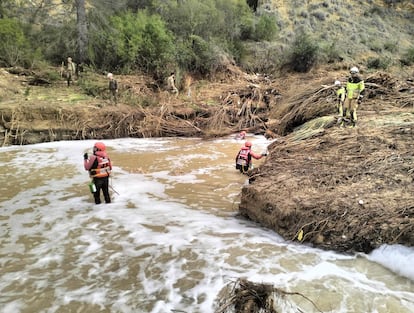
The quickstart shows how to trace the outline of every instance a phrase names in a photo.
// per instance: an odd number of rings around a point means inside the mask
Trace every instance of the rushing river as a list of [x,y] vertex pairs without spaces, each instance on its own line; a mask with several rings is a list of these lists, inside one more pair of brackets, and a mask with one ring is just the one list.
[[[27,146],[5,147],[0,149],[1,170],[0,219],[0,313],[39,312],[82,312],[163,313],[170,312],[213,313],[216,297],[225,286],[244,276],[253,282],[272,284],[282,290],[300,293],[312,300],[322,312],[349,313],[414,313],[414,250],[400,246],[384,246],[369,255],[345,255],[287,242],[273,232],[236,216],[241,189],[247,178],[234,170],[234,159],[242,142],[229,138],[208,141],[176,138],[104,140],[114,166],[114,172],[111,180],[113,200],[111,204],[95,205],[88,188],[88,174],[83,168],[83,153],[90,152],[95,141],[54,142]],[[302,297],[287,298],[307,313],[320,312]],[[263,137],[249,136],[255,152],[262,153],[269,143]],[[300,312],[286,306],[283,312]],[[253,161],[256,166],[263,160]]]

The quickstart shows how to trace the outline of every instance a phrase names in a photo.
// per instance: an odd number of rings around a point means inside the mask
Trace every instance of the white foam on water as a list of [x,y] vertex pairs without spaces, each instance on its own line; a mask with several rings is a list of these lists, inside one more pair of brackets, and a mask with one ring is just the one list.
[[382,245],[381,247],[373,251],[369,254],[368,259],[376,262],[390,269],[394,272],[410,279],[414,282],[414,247],[407,247],[400,245]]

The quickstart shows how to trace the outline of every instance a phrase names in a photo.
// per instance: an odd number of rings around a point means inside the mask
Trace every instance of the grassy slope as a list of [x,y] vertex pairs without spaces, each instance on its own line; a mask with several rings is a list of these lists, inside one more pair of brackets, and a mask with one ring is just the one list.
[[394,59],[405,52],[409,48],[413,46],[414,30],[414,3],[408,3],[391,8],[387,7],[383,1],[341,0],[327,0],[323,1],[309,0],[272,0],[270,4],[263,4],[262,8],[268,8],[273,11],[279,21],[280,34],[276,40],[286,44],[294,38],[296,32],[301,29],[312,34],[321,46],[327,48],[334,42],[337,49],[341,52],[341,56],[348,60],[354,59],[360,62],[364,62],[370,57],[377,57]]

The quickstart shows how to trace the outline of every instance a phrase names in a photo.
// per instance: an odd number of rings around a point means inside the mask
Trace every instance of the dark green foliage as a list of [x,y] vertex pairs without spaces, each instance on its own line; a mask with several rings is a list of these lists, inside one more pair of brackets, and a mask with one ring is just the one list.
[[288,57],[287,63],[285,65],[290,69],[296,72],[306,72],[310,70],[316,63],[318,59],[319,47],[309,35],[304,32],[300,32],[296,37],[292,44],[290,53]]
[[393,53],[398,51],[398,44],[395,42],[386,42],[384,45],[384,49],[388,51]]
[[174,38],[171,33],[167,30],[164,23],[158,15],[150,15],[145,11],[141,11],[136,14],[132,13],[127,13],[111,18],[110,23],[106,33],[99,31],[91,36],[91,44],[94,48],[94,55],[93,59],[96,66],[111,69],[117,69],[125,72],[129,72],[137,69],[154,75],[155,77],[162,76],[167,72],[166,66],[171,63],[174,64],[175,52]]
[[14,19],[0,19],[0,66],[3,66],[28,65],[29,57],[28,59],[29,43],[24,33],[22,25],[18,21]]
[[405,2],[407,1],[401,0],[384,0],[384,1],[388,6],[392,6],[396,4]]
[[177,54],[177,58],[179,67],[185,71],[192,72],[196,72],[205,75],[209,73],[214,62],[215,57],[214,52],[211,45],[202,38],[193,34],[189,39],[181,44],[179,50],[182,52]]
[[[397,54],[408,47],[395,42],[395,33],[399,31],[413,34],[412,25],[401,24],[393,34],[388,26],[390,13],[397,20],[412,20],[412,0],[364,3],[361,7],[362,16],[357,14],[351,18],[355,8],[348,2],[328,1],[313,2],[303,7],[303,1],[286,2],[286,12],[259,1],[233,0],[120,0],[87,0],[86,21],[83,30],[78,22],[80,2],[73,0],[57,1],[53,0],[37,1],[0,0],[0,18],[16,17],[19,22],[15,26],[0,25],[0,50],[0,66],[15,64],[23,66],[34,66],[46,61],[58,66],[70,55],[78,64],[80,53],[84,57],[85,63],[103,72],[127,73],[135,71],[143,71],[150,74],[155,78],[163,78],[171,71],[188,71],[204,75],[209,75],[233,62],[249,69],[268,71],[283,66],[297,72],[306,72],[318,62],[333,63],[362,56],[369,48],[375,57],[367,62],[373,67],[384,67],[387,60],[382,59],[384,54],[400,59],[401,64],[413,64],[410,52],[402,56]],[[286,49],[298,29],[302,29],[289,49]],[[308,34],[319,35],[319,41],[313,41]],[[409,42],[406,35],[400,42]],[[385,36],[378,37],[378,30]],[[340,18],[335,20],[338,13]]]
[[76,56],[77,47],[76,42],[76,26],[73,22],[72,24],[66,24],[62,26],[58,27],[53,25],[45,25],[43,31],[37,33],[32,36],[31,41],[36,43],[36,46],[40,47],[45,58],[57,66],[66,60],[68,56],[72,57],[74,62],[78,63]]
[[[245,0],[208,0],[168,1],[161,0],[153,2],[158,4],[157,12],[159,12],[168,27],[175,36],[180,46],[180,54],[188,55],[192,55],[194,51],[192,44],[187,44],[188,38],[197,38],[197,44],[201,44],[201,40],[210,47],[205,47],[208,51],[197,57],[200,59],[207,56],[211,50],[218,50],[222,53],[228,53],[237,46],[239,41],[252,38],[254,31],[254,17]],[[191,51],[182,51],[187,48]],[[209,61],[207,57],[206,62]]]
[[407,66],[412,65],[414,64],[414,47],[408,49],[404,54],[402,58],[400,59],[400,63]]
[[253,38],[257,41],[271,41],[275,36],[277,32],[276,18],[274,16],[265,14],[266,15],[261,15],[258,19],[255,30],[255,38]]
[[369,58],[367,61],[367,68],[372,69],[387,69],[391,62],[391,60],[387,58]]
[[321,46],[320,49],[321,57],[325,62],[330,63],[340,62],[344,60],[341,54],[341,51],[337,46],[335,42],[332,43],[326,46]]
[[1,0],[0,3],[0,18],[4,18],[7,17],[8,10],[8,6],[9,6],[11,1],[9,0]]

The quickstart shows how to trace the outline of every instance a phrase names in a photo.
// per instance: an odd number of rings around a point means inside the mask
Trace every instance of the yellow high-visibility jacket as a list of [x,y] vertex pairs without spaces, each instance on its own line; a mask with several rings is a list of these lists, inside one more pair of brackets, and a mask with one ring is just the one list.
[[365,88],[364,82],[360,77],[356,76],[354,77],[350,77],[347,82],[346,88],[347,94],[347,98],[349,99],[358,98],[358,97],[360,94]]
[[340,87],[336,92],[337,98],[339,100],[342,102],[344,101],[345,97],[345,89],[344,87]]

